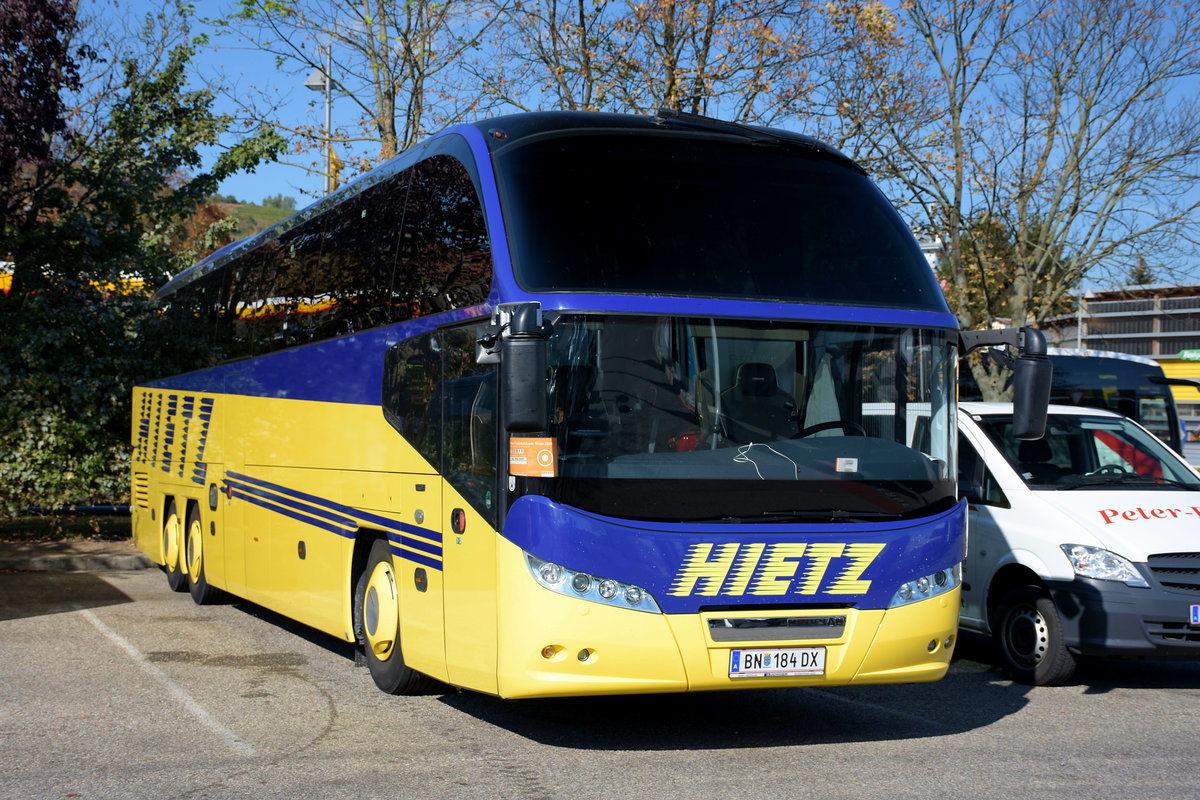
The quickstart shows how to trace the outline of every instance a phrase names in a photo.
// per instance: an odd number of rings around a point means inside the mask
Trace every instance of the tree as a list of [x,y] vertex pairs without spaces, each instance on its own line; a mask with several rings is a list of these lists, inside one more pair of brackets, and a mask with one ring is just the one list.
[[[198,147],[217,143],[230,120],[212,113],[210,93],[187,90],[184,79],[191,48],[165,34],[145,40],[144,59],[90,63],[102,75],[80,85],[99,93],[89,105],[66,93],[62,105],[80,109],[52,139],[49,157],[35,169],[23,164],[14,181],[28,203],[0,235],[0,251],[11,252],[15,263],[12,289],[0,305],[0,469],[0,510],[14,512],[23,508],[92,500],[114,501],[126,495],[131,388],[134,382],[203,365],[209,356],[197,341],[165,341],[148,290],[229,234],[228,221],[207,226],[198,240],[183,243],[187,224],[225,176],[250,168],[283,146],[271,131],[262,131],[223,151],[212,168],[201,172]],[[112,38],[92,39],[101,54]]]
[[52,136],[66,128],[61,90],[77,88],[79,79],[78,64],[71,52],[70,43],[77,27],[73,3],[68,0],[8,0],[0,9],[0,190],[5,220],[14,213],[19,201],[11,192],[18,169],[38,169],[49,159]]
[[[900,46],[890,58],[846,73],[837,91],[839,120],[852,152],[869,162],[919,230],[940,234],[948,242],[949,297],[964,328],[989,327],[1002,315],[1016,324],[1039,323],[1053,315],[1080,279],[1119,275],[1143,252],[1172,256],[1196,241],[1198,202],[1191,192],[1200,151],[1200,106],[1186,83],[1200,75],[1199,7],[1160,0],[1044,0],[1016,6],[1001,0],[909,0],[900,7]],[[1012,268],[1003,285],[972,286],[987,276],[971,273],[964,248],[971,219],[985,216],[1004,229],[1013,246]],[[975,367],[980,384],[1006,387],[1004,375],[982,376]],[[1004,303],[972,304],[971,293],[981,290]]]
[[779,2],[775,0],[669,0],[665,2],[561,2],[557,0],[533,0],[497,5],[495,39],[471,71],[485,94],[502,104],[525,110],[541,108],[651,112],[659,107],[769,125],[784,119],[806,106],[824,61],[853,44],[868,50],[876,41],[876,31],[864,26],[854,31],[860,40],[847,35],[843,22],[859,14],[863,3]]
[[351,146],[369,142],[375,151],[357,159],[359,170],[389,158],[433,130],[460,119],[475,104],[457,81],[456,68],[464,61],[464,53],[476,47],[493,20],[475,0],[240,0],[237,12],[228,18],[211,20],[226,36],[236,37],[273,56],[280,66],[302,76],[315,69],[325,72],[327,55],[338,105],[350,104],[357,112],[353,123],[340,125],[328,135],[316,125],[284,123],[271,101],[268,87],[251,87],[254,99],[241,105],[244,116],[255,123],[277,125],[291,135],[296,152],[323,153],[335,141]]

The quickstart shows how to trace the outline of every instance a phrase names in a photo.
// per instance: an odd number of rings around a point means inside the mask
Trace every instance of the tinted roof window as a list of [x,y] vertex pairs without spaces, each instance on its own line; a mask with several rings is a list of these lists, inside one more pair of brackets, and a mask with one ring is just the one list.
[[897,214],[867,178],[847,164],[804,149],[671,134],[635,135],[606,132],[530,138],[499,151],[496,158],[518,283],[531,292],[575,291],[716,296],[822,303],[916,308],[941,312],[947,309],[929,266]]

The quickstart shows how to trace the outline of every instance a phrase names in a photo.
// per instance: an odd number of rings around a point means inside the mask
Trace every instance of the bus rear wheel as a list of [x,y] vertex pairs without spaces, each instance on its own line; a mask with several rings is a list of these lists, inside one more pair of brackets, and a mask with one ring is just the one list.
[[183,524],[180,519],[175,501],[171,499],[164,518],[163,531],[163,549],[164,567],[170,589],[176,592],[183,592],[188,586],[187,577],[182,570],[181,555],[183,532]]
[[204,552],[203,528],[198,507],[194,505],[189,509],[184,550],[186,560],[188,584],[191,595],[195,603],[199,605],[211,604],[219,598],[219,590],[209,585],[206,576]]
[[1076,660],[1065,644],[1061,622],[1052,598],[1045,590],[1037,586],[1021,586],[1011,590],[1001,599],[997,617],[999,624],[993,628],[1006,671],[1014,681],[1031,685],[1056,685],[1066,682],[1074,672]]
[[399,636],[399,602],[397,581],[389,545],[386,540],[378,539],[372,544],[367,565],[356,583],[353,605],[355,634],[362,648],[372,677],[378,688],[390,694],[418,694],[429,690],[433,684],[432,679],[408,667],[403,660]]

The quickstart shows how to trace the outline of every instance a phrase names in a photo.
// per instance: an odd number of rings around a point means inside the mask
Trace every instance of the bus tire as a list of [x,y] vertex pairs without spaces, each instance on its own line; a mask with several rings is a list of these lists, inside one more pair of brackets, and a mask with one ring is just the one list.
[[181,560],[182,554],[183,524],[179,517],[176,502],[172,498],[164,515],[163,530],[163,549],[164,567],[167,577],[168,585],[172,591],[181,592],[187,589],[188,585],[187,576],[183,573]]
[[1036,586],[1021,586],[1012,589],[1001,599],[997,615],[998,625],[994,627],[996,642],[999,648],[1005,670],[1015,682],[1038,686],[1063,684],[1074,673],[1076,658],[1066,647],[1059,615],[1051,597],[1043,588]]
[[403,660],[399,637],[399,618],[398,587],[389,544],[385,539],[377,539],[372,545],[366,567],[356,582],[353,605],[355,634],[359,641],[372,677],[378,688],[390,694],[417,694],[427,691],[433,684],[432,679],[408,667]]
[[199,605],[205,605],[215,603],[219,596],[219,590],[209,585],[206,578],[205,561],[205,549],[202,523],[198,506],[193,504],[189,509],[184,544],[184,554],[186,561],[189,590],[195,603]]

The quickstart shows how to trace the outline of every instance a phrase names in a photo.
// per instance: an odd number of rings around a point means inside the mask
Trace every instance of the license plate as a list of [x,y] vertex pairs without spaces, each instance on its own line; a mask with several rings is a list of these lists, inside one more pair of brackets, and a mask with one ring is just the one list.
[[729,673],[730,678],[745,677],[815,675],[824,675],[826,650],[823,646],[802,648],[756,649],[731,650]]
[[1200,626],[1200,605],[1196,604],[1192,604],[1190,607],[1190,624],[1194,626]]

